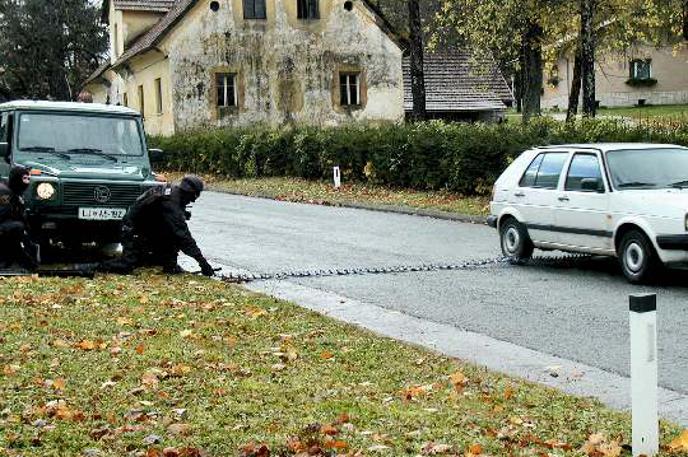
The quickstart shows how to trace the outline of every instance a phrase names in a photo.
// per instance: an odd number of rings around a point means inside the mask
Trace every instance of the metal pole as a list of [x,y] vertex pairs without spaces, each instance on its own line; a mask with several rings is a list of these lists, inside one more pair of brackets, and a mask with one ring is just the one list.
[[334,188],[339,189],[341,185],[341,182],[340,167],[338,166],[334,167],[333,168],[333,172]]
[[632,453],[634,457],[644,455],[648,457],[656,455],[659,449],[658,399],[657,388],[658,377],[657,372],[656,298],[655,293],[629,296],[630,320],[631,359],[632,430]]

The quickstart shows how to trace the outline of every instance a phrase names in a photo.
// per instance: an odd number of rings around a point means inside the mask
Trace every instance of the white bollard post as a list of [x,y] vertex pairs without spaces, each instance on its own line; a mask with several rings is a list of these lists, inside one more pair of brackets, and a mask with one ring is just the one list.
[[337,190],[341,185],[341,181],[340,170],[339,166],[335,166],[334,168],[333,166],[333,172],[334,186]]
[[643,456],[652,457],[658,453],[659,445],[658,400],[657,385],[658,381],[657,366],[656,298],[655,293],[629,296],[630,320],[631,363],[632,429],[632,453],[634,457]]

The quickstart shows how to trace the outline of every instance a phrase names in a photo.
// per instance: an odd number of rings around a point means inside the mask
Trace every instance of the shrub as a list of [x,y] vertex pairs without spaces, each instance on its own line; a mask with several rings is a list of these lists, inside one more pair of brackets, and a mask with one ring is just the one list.
[[488,193],[494,181],[513,158],[526,149],[537,145],[600,142],[658,142],[688,145],[688,128],[684,124],[668,126],[656,125],[632,125],[616,120],[585,120],[569,123],[557,122],[547,117],[527,123],[481,124],[446,123],[439,121],[411,124],[354,124],[338,127],[231,128],[178,133],[172,137],[150,137],[150,145],[164,149],[163,162],[157,166],[167,169],[220,175],[232,178],[278,176],[302,177],[308,179],[331,179],[332,166],[339,166],[344,180],[369,181],[383,185],[421,189],[444,189],[469,195]]

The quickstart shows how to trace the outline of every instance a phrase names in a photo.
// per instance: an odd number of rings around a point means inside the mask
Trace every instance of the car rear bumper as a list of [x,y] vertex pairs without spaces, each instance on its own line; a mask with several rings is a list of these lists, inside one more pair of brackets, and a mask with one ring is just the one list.
[[488,226],[493,227],[491,228],[496,228],[498,219],[497,216],[491,215],[487,217],[487,222]]

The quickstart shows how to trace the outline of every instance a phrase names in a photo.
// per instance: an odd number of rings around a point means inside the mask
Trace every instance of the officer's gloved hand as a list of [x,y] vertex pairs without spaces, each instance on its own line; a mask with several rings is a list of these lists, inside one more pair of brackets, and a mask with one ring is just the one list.
[[215,272],[212,266],[204,259],[203,259],[199,262],[201,269],[201,273],[205,276],[211,277],[214,276]]

